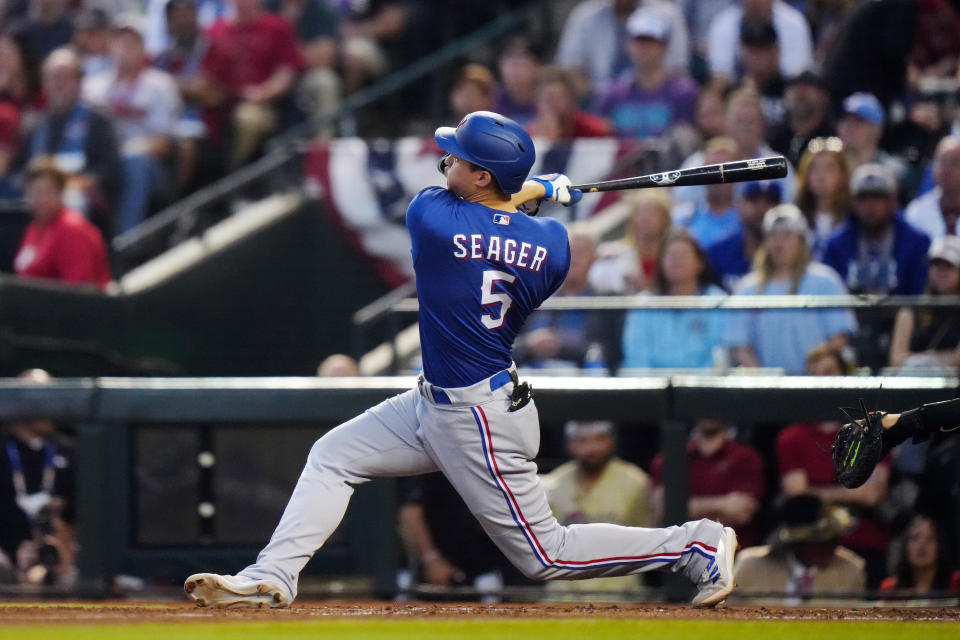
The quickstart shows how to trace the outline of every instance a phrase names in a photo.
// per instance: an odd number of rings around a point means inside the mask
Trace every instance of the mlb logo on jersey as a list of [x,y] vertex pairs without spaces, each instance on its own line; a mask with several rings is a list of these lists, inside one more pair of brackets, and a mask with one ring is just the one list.
[[510,224],[510,216],[505,214],[493,214],[493,221],[495,224],[502,225],[506,226]]

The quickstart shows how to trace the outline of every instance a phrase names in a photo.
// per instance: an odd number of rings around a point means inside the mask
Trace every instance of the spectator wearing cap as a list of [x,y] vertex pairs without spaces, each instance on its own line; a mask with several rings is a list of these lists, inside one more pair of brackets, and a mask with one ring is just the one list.
[[81,13],[75,20],[74,25],[73,45],[81,60],[84,76],[90,76],[107,70],[112,67],[113,61],[110,55],[111,29],[111,22],[109,16],[103,8],[91,8]]
[[784,123],[785,113],[783,98],[786,87],[786,81],[780,70],[780,48],[775,28],[771,22],[764,20],[744,20],[740,32],[740,58],[743,69],[741,84],[749,84],[761,95],[765,120],[768,128],[772,130]]
[[[845,348],[858,328],[853,314],[848,309],[775,309],[731,313],[722,342],[732,351],[734,361],[741,366],[782,368],[787,375],[801,375],[804,371],[806,354],[817,344],[828,342],[839,348]],[[794,204],[780,204],[766,213],[763,224],[764,241],[754,258],[754,269],[741,280],[733,293],[741,295],[841,295],[848,293],[833,269],[812,261],[808,244],[809,227],[801,211]]]
[[473,63],[464,66],[450,93],[450,103],[455,119],[459,119],[475,111],[491,111],[493,104],[494,92],[496,83],[492,72],[484,65]]
[[849,213],[850,191],[850,167],[840,139],[833,137],[812,139],[799,163],[796,203],[805,216],[812,229],[812,252],[815,259],[822,259],[827,240],[834,230],[841,225]]
[[79,213],[66,207],[63,200],[63,191],[68,177],[51,158],[40,158],[27,171],[25,196],[31,219],[14,260],[14,270],[19,277],[54,280],[71,284],[86,284],[104,288],[111,280],[105,244],[99,231]]
[[89,101],[81,98],[83,73],[80,61],[75,52],[66,47],[54,51],[44,62],[42,69],[42,82],[47,101],[47,108],[35,125],[24,138],[12,163],[12,170],[21,172],[35,160],[42,157],[53,157],[59,168],[69,174],[64,194],[73,209],[79,210],[96,223],[100,229],[109,233],[113,228],[112,214],[116,203],[115,198],[122,185],[123,172],[114,125],[105,112]]
[[168,180],[164,163],[170,156],[173,138],[183,107],[175,81],[169,74],[149,66],[144,47],[140,21],[134,16],[123,16],[117,23],[111,45],[114,68],[84,80],[84,98],[108,112],[115,125],[120,146],[123,166],[123,184],[114,231],[121,234],[142,222],[149,213],[151,200],[163,196]]
[[[572,421],[566,424],[564,430],[567,451],[572,459],[541,478],[553,514],[563,526],[597,522],[604,522],[624,526],[654,526],[654,520],[650,502],[650,478],[642,469],[613,455],[616,443],[613,424],[605,421],[580,422]],[[638,575],[595,579],[579,581],[557,581],[548,587],[548,594],[553,597],[571,593],[600,591],[615,592],[638,588],[641,583]]]
[[895,174],[902,191],[905,186],[906,167],[903,161],[880,148],[879,144],[884,131],[885,118],[883,107],[874,95],[864,92],[857,92],[847,97],[842,104],[842,114],[837,123],[837,134],[842,141],[852,170],[866,163],[877,163],[887,167]]
[[856,168],[851,177],[852,215],[830,236],[825,247],[823,261],[837,271],[852,293],[914,295],[922,293],[925,287],[927,272],[926,257],[930,242],[928,236],[897,215],[896,182],[892,172],[881,165],[870,163]]
[[627,42],[629,38],[626,28],[626,21],[639,6],[655,10],[669,22],[672,34],[665,57],[665,66],[673,73],[686,73],[689,67],[690,55],[689,35],[683,13],[673,2],[661,0],[588,0],[578,4],[570,13],[561,33],[554,62],[560,66],[576,70],[584,74],[595,91],[631,68],[631,63],[627,53]]
[[930,191],[914,200],[907,206],[905,214],[907,221],[924,232],[933,239],[948,235],[960,235],[960,135],[951,135],[943,138],[937,146],[933,163],[933,174],[936,187]]
[[[734,205],[734,183],[722,183],[705,186],[705,201],[693,214],[689,219],[683,221],[682,225],[690,231],[701,247],[709,247],[724,238],[739,231],[740,225],[738,213]],[[731,138],[725,136],[712,139],[706,144],[704,157],[707,164],[718,164],[736,160],[739,154],[735,141]]]
[[774,181],[749,182],[741,189],[736,200],[736,204],[740,227],[737,231],[705,249],[710,263],[726,288],[732,291],[740,279],[750,271],[753,258],[763,241],[762,225],[765,213],[781,202],[781,190],[779,184]]
[[641,7],[631,14],[627,22],[628,50],[633,66],[633,70],[612,82],[600,93],[594,112],[610,120],[617,136],[641,138],[658,137],[692,125],[698,89],[695,83],[688,76],[671,74],[664,62],[671,31],[670,22],[658,11]]
[[[890,458],[886,457],[879,463],[867,481],[857,489],[849,489],[839,485],[830,457],[823,454],[830,449],[841,426],[840,422],[832,420],[814,423],[798,423],[789,425],[777,435],[776,449],[781,490],[785,497],[814,494],[826,503],[842,505],[857,516],[857,522],[841,539],[842,543],[865,559],[869,586],[876,588],[884,574],[884,553],[889,542],[889,532],[878,511],[881,504],[889,494]],[[814,347],[806,356],[806,374],[810,376],[844,376],[850,371],[850,362],[843,352],[828,344],[822,344]]]
[[738,555],[734,569],[738,585],[734,599],[750,598],[751,603],[777,605],[825,605],[831,602],[830,597],[840,598],[854,594],[862,594],[866,586],[865,560],[839,543],[842,534],[852,526],[853,520],[849,512],[842,507],[826,504],[814,494],[795,496],[784,500],[777,510],[778,526],[770,537],[770,544],[743,549]]
[[559,67],[546,67],[540,72],[537,82],[536,105],[536,116],[528,128],[531,134],[555,142],[587,137],[602,137],[609,136],[611,132],[607,122],[599,117],[585,112],[578,107],[576,82],[570,70]]
[[778,42],[789,43],[781,50],[780,71],[786,77],[793,77],[810,68],[813,62],[813,52],[810,28],[802,13],[782,0],[743,0],[717,14],[710,26],[708,36],[708,62],[711,75],[731,82],[737,77],[737,45],[741,28],[745,20],[764,20],[772,23],[777,33]]
[[[904,308],[897,313],[890,350],[890,365],[905,367],[960,367],[960,309],[953,307],[933,307],[929,308]],[[960,236],[942,236],[933,241],[927,256],[929,264],[926,293],[933,296],[960,295]]]
[[293,27],[285,18],[264,11],[259,0],[233,0],[235,17],[216,22],[208,31],[209,46],[202,65],[203,78],[217,98],[218,110],[208,110],[207,123],[212,135],[222,136],[226,118],[229,123],[231,146],[228,156],[228,168],[237,168],[252,158],[266,137],[280,127],[280,105],[288,96],[305,66]]
[[[756,517],[765,494],[764,464],[760,454],[752,448],[736,441],[729,425],[719,419],[701,419],[694,424],[687,450],[687,484],[688,488],[687,519],[707,518],[719,521],[736,529],[739,543],[743,548],[757,543]],[[655,486],[653,500],[657,513],[663,513],[663,456],[660,452],[652,461],[651,472]]]
[[[512,39],[500,54],[497,63],[500,83],[496,90],[493,111],[511,118],[523,126],[527,126],[536,117],[537,103],[537,89],[541,79],[542,63],[540,57],[526,38],[518,37]],[[578,101],[580,91],[575,88],[573,96]]]
[[810,141],[815,138],[833,136],[834,129],[829,117],[829,94],[820,77],[812,72],[808,71],[789,79],[784,95],[784,105],[786,113],[786,121],[769,136],[771,147],[787,158],[793,166],[797,166]]

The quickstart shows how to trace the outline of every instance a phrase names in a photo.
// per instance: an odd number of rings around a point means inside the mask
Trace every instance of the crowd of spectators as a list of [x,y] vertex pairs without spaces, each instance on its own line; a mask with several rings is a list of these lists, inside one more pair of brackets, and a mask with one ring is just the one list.
[[[956,230],[960,209],[960,154],[955,103],[960,17],[956,0],[909,3],[855,1],[834,3],[769,0],[668,1],[664,0],[568,0],[556,3],[529,29],[471,53],[467,64],[448,76],[451,116],[488,108],[518,120],[540,139],[558,142],[584,137],[612,136],[631,141],[661,140],[668,161],[690,166],[716,161],[783,154],[791,161],[788,177],[778,182],[780,202],[797,202],[812,232],[807,244],[813,258],[837,269],[850,291],[916,292],[923,289],[922,241],[905,240],[904,220],[931,239]],[[65,205],[93,222],[107,240],[136,226],[158,208],[255,158],[271,136],[309,119],[321,135],[358,133],[348,118],[335,118],[343,98],[467,30],[459,16],[469,11],[474,23],[510,6],[505,2],[450,2],[438,7],[420,0],[339,1],[329,0],[41,0],[4,2],[0,22],[0,198],[22,195],[26,168],[41,156],[51,156],[69,176],[64,192]],[[671,204],[674,224],[688,227],[705,252],[741,229],[743,188],[676,188]],[[869,181],[872,195],[856,196],[848,176],[866,164],[885,167],[887,182]],[[396,109],[397,101],[386,100],[396,135],[418,131],[423,111]],[[846,231],[828,253],[832,233]]]
[[64,205],[93,222],[107,240],[131,229],[164,206],[250,161],[262,152],[270,136],[310,120],[318,134],[329,136],[336,131],[337,113],[343,97],[422,54],[435,41],[419,32],[418,24],[429,16],[425,3],[414,0],[339,2],[324,0],[40,0],[36,2],[11,1],[0,4],[0,199],[19,199],[25,192],[25,174],[33,162],[50,156],[69,177],[64,190]]

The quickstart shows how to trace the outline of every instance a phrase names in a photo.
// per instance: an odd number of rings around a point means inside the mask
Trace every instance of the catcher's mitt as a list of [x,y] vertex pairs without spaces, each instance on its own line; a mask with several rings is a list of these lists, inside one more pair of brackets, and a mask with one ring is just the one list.
[[883,414],[878,411],[868,412],[861,401],[860,405],[864,415],[863,419],[856,419],[843,409],[850,421],[842,426],[836,435],[832,450],[832,459],[837,479],[842,486],[855,489],[865,483],[884,454],[882,418]]

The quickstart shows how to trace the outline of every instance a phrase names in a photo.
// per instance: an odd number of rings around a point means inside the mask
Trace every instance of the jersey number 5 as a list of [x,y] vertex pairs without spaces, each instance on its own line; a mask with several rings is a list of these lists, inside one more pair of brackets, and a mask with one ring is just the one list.
[[512,298],[505,292],[493,292],[497,282],[513,283],[516,277],[507,273],[495,270],[488,270],[483,272],[483,283],[481,289],[481,306],[486,307],[500,303],[502,305],[496,318],[489,314],[481,314],[481,322],[486,328],[491,330],[499,328],[503,324],[506,315],[513,302]]

